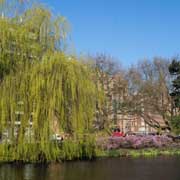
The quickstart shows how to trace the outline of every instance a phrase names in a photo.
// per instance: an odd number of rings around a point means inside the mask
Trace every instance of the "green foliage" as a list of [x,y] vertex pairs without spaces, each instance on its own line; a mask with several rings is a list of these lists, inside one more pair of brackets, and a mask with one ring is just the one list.
[[173,60],[169,67],[169,70],[170,74],[174,76],[174,80],[172,82],[172,91],[170,95],[171,95],[174,101],[175,107],[179,108],[180,106],[180,61],[176,60]]
[[80,138],[73,140],[74,139],[70,139],[62,143],[61,152],[61,156],[60,154],[61,159],[67,160],[80,159],[91,159],[95,157],[96,157],[96,148],[95,139],[92,137],[89,136],[87,137]]
[[176,134],[180,134],[180,116],[178,112],[180,107],[180,61],[179,61],[175,59],[174,59],[170,65],[169,67],[169,71],[170,73],[173,77],[172,86],[172,90],[170,94],[174,103],[173,104],[173,109],[174,109],[172,114],[171,121],[171,125],[173,130]]
[[173,116],[171,120],[171,125],[173,130],[176,134],[180,134],[180,115],[176,115],[178,116]]
[[12,71],[18,71],[23,68],[28,63],[32,64],[37,61],[41,61],[44,54],[55,51],[56,50],[60,51],[63,47],[67,33],[68,28],[68,24],[65,18],[60,16],[61,17],[52,18],[51,12],[41,6],[37,6],[27,10],[20,15],[15,17],[10,18],[6,17],[0,17],[0,27],[4,27],[0,29],[0,81],[4,76],[4,75],[8,74]]
[[[96,94],[95,84],[90,79],[91,75],[87,68],[76,60],[72,58],[70,60],[64,55],[60,53],[54,53],[44,56],[42,61],[33,65],[29,65],[22,71],[11,74],[4,79],[0,87],[0,109],[1,115],[0,120],[2,131],[8,130],[10,140],[17,149],[18,159],[23,157],[23,153],[27,151],[25,149],[27,140],[31,143],[38,143],[38,147],[43,151],[47,159],[51,159],[50,145],[48,143],[53,132],[53,124],[55,120],[58,125],[58,129],[70,134],[74,137],[80,133],[85,133],[90,131],[92,127],[92,122],[95,110]],[[16,127],[17,122],[21,123],[20,127]],[[30,124],[30,118],[33,124],[31,128]],[[26,133],[30,130],[30,134]]]
[[[87,157],[91,159],[94,155],[94,140],[90,138],[77,138],[80,134],[89,133],[92,128],[92,122],[94,117],[95,107],[97,100],[97,90],[92,78],[92,70],[87,66],[79,61],[74,57],[69,57],[62,52],[62,46],[67,35],[67,31],[68,26],[64,17],[52,17],[51,12],[41,6],[24,9],[22,12],[12,16],[5,5],[10,4],[9,1],[1,1],[0,6],[2,11],[8,10],[6,14],[0,17],[0,111],[0,134],[2,137],[0,147],[0,156],[2,161],[13,161],[18,160],[31,162],[57,160],[61,157],[64,159],[70,159]],[[61,147],[57,144],[51,141],[53,134],[60,132],[69,134],[70,139],[64,141]],[[19,7],[23,2],[17,1],[13,2]]]

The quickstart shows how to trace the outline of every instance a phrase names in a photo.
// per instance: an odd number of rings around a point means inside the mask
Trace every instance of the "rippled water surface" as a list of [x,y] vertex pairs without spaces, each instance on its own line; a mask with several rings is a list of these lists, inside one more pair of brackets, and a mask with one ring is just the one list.
[[6,164],[0,164],[0,180],[180,180],[180,158],[176,157],[165,157],[167,158],[163,158],[145,159],[127,159],[123,158],[105,159],[93,161],[69,162],[64,163],[60,164],[42,165],[36,165],[28,164],[24,165]]

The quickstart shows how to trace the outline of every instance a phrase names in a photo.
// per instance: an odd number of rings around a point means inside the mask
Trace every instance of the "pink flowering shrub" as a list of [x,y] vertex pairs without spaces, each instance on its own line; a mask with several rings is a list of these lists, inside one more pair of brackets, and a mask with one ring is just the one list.
[[162,147],[171,145],[172,141],[172,139],[166,136],[152,136],[149,135],[145,136],[136,136],[118,137],[100,138],[97,140],[97,144],[100,148],[108,150],[112,149],[125,148],[133,148],[138,149],[143,148],[158,147]]

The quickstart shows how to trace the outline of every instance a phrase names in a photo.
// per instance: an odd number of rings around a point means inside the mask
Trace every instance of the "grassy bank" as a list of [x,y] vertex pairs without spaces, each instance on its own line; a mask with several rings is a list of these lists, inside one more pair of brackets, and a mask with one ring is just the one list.
[[[16,158],[12,152],[12,154],[5,152],[4,151],[5,155],[0,157],[0,163],[45,163],[69,161],[80,160],[90,160],[102,158],[107,158],[114,157],[121,158],[119,157],[136,158],[148,158],[162,156],[179,156],[180,158],[180,149],[178,148],[168,148],[160,149],[156,148],[138,149],[126,149],[108,150],[104,150],[96,149],[91,146],[91,148],[86,148],[90,146],[89,145],[81,144],[82,145],[68,142],[63,147],[59,148],[58,149],[56,153],[58,153],[58,158],[47,159],[46,160],[42,153],[41,155],[41,159],[28,157]],[[39,156],[38,153],[37,156]]]
[[11,162],[34,163],[41,163],[58,162],[76,160],[89,160],[96,159],[104,157],[130,157],[134,158],[145,157],[170,156],[180,156],[180,144],[174,142],[170,139],[166,137],[160,136],[133,137],[119,138],[112,138],[98,139],[94,136],[88,136],[80,136],[72,137],[63,141],[59,143],[55,141],[48,141],[43,143],[41,142],[32,143],[16,144],[10,143],[0,144],[0,162]]
[[96,155],[97,155],[98,158],[107,157],[130,157],[134,158],[145,157],[149,157],[166,156],[180,156],[180,149],[178,148],[166,148],[162,149],[154,148],[148,148],[146,149],[126,149],[108,150],[98,150]]

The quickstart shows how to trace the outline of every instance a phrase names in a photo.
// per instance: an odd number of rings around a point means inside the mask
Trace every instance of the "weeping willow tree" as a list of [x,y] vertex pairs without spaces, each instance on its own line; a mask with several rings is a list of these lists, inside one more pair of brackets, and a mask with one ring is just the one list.
[[[65,55],[62,49],[63,42],[67,35],[66,31],[67,27],[65,17],[59,17],[53,18],[50,12],[41,6],[28,8],[19,13],[12,15],[6,12],[0,19],[0,133],[1,137],[0,148],[0,160],[6,161],[21,160],[25,161],[50,160],[54,160],[63,157],[66,159],[71,159],[74,157],[80,157],[87,154],[91,157],[94,151],[93,141],[79,140],[81,135],[90,132],[92,128],[92,124],[94,117],[95,107],[98,95],[96,87],[92,79],[92,71],[88,66],[71,56]],[[70,141],[66,141],[60,148],[58,144],[51,141],[52,135],[58,132],[68,133],[71,137]],[[3,6],[10,1],[0,1],[1,6],[1,10],[4,10]],[[24,2],[18,1],[18,4]],[[91,146],[91,150],[87,147]]]
[[[57,147],[51,145],[50,140],[51,136],[54,132],[52,127],[55,120],[57,122],[59,130],[71,134],[75,139],[79,134],[88,133],[91,129],[95,109],[96,95],[96,89],[94,84],[91,79],[91,73],[88,68],[73,58],[70,59],[61,53],[55,53],[44,56],[41,62],[36,63],[36,65],[30,65],[26,66],[25,70],[17,73],[8,75],[3,81],[0,87],[0,122],[1,132],[8,132],[8,141],[4,144],[9,144],[9,141],[14,150],[12,154],[14,159],[20,159],[25,157],[32,158],[38,158],[39,152],[43,152],[48,160],[57,156],[53,153],[57,152]],[[30,144],[37,150],[38,150],[36,156],[32,150]]]
[[[26,63],[33,63],[37,61],[41,61],[43,56],[46,52],[61,51],[61,53],[66,41],[67,33],[69,30],[69,26],[65,18],[61,16],[53,17],[50,11],[46,9],[41,5],[31,7],[26,9],[21,13],[14,16],[7,16],[9,15],[0,17],[0,81],[4,76],[4,75],[8,74],[12,71],[19,71],[19,68],[23,69]],[[7,8],[2,8],[4,3],[0,4],[1,9],[9,9]]]

